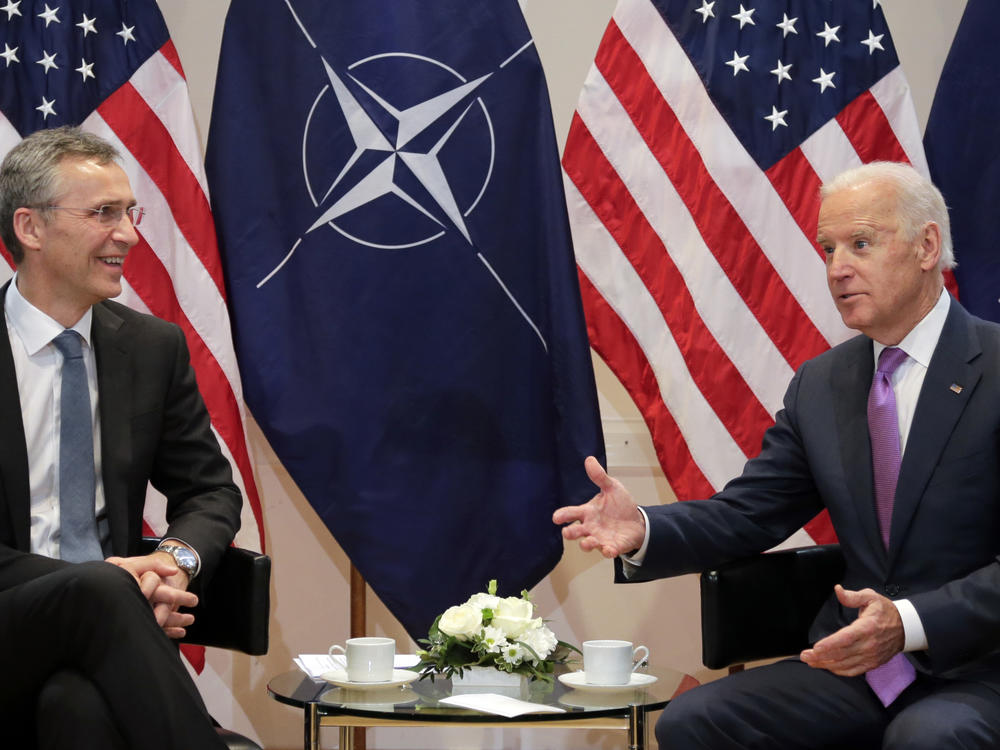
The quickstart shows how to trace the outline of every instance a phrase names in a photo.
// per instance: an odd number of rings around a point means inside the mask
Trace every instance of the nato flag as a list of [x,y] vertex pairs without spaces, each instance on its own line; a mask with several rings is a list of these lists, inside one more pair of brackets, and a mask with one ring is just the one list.
[[1000,21],[1000,7],[995,0],[969,0],[941,75],[925,133],[924,144],[932,179],[941,190],[949,207],[956,258],[959,264],[955,271],[963,305],[977,316],[1000,322],[1000,255],[996,251],[992,216],[1000,203],[1000,141],[997,124],[1000,120],[1000,70],[996,63],[994,31]]
[[424,637],[435,616],[498,578],[501,595],[537,584],[560,559],[563,541],[550,516],[559,505],[583,502],[596,492],[581,468],[586,454],[603,455],[603,441],[549,106],[540,62],[516,1],[491,0],[234,0],[226,20],[208,148],[207,166],[247,402],[278,457],[374,591],[414,637]]

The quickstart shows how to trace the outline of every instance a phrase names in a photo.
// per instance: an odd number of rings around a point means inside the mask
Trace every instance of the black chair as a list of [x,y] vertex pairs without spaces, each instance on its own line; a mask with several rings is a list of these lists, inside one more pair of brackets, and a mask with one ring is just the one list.
[[703,664],[710,669],[729,668],[730,673],[742,670],[744,663],[796,654],[809,645],[808,630],[820,607],[844,574],[845,565],[839,544],[776,551],[735,561],[701,574],[701,599]]
[[[243,548],[231,547],[226,550],[207,589],[200,598],[199,605],[192,610],[196,622],[188,628],[183,643],[224,648],[254,655],[266,654],[268,648],[270,604],[269,589],[271,562],[269,557]],[[217,731],[230,750],[261,750],[260,746],[246,737],[219,727]],[[159,539],[144,537],[142,550],[147,553],[155,549]]]

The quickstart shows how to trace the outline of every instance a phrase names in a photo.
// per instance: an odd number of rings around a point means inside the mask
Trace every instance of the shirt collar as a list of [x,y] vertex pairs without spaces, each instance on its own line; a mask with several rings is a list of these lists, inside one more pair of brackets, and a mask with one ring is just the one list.
[[[10,324],[23,343],[27,354],[32,357],[52,341],[55,337],[65,329],[62,325],[34,306],[21,295],[17,287],[17,274],[15,273],[5,295],[4,306],[6,316]],[[86,312],[71,329],[77,332],[88,346],[91,346],[91,327],[93,312],[89,307]]]
[[[940,296],[933,308],[925,316],[903,339],[897,346],[904,351],[907,355],[925,368],[929,367],[930,361],[944,327],[950,306],[950,296],[945,289],[942,289]],[[875,364],[877,369],[880,354],[887,347],[883,344],[873,340],[873,351]]]

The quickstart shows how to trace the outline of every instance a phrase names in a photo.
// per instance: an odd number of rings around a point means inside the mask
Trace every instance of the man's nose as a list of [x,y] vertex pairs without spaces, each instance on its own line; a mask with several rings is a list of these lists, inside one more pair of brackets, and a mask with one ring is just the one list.
[[129,215],[126,211],[115,227],[113,234],[115,240],[125,244],[130,248],[137,244],[139,239],[136,229]]
[[831,278],[840,279],[850,274],[851,270],[848,253],[841,246],[835,246],[832,251],[827,255],[827,266],[828,274]]

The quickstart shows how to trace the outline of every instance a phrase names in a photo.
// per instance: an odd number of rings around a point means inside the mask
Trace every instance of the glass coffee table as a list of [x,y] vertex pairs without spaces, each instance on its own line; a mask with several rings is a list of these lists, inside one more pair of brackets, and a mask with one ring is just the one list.
[[[451,680],[439,677],[432,682],[429,678],[391,687],[359,690],[338,686],[309,677],[298,669],[277,676],[268,683],[267,690],[272,699],[303,710],[305,750],[319,750],[320,727],[340,727],[340,750],[354,750],[354,728],[391,726],[395,727],[466,726],[517,728],[574,728],[619,730],[627,733],[627,745],[630,750],[644,750],[646,743],[646,713],[663,708],[673,697],[698,684],[695,679],[678,671],[665,668],[650,668],[642,672],[642,683],[653,682],[643,686],[616,688],[569,687],[557,680],[550,684],[539,681],[523,682],[512,697],[563,709],[565,713],[533,713],[510,718],[442,704],[440,700],[459,693],[507,692],[508,688],[464,687],[453,688]],[[570,670],[561,669],[556,676]]]

